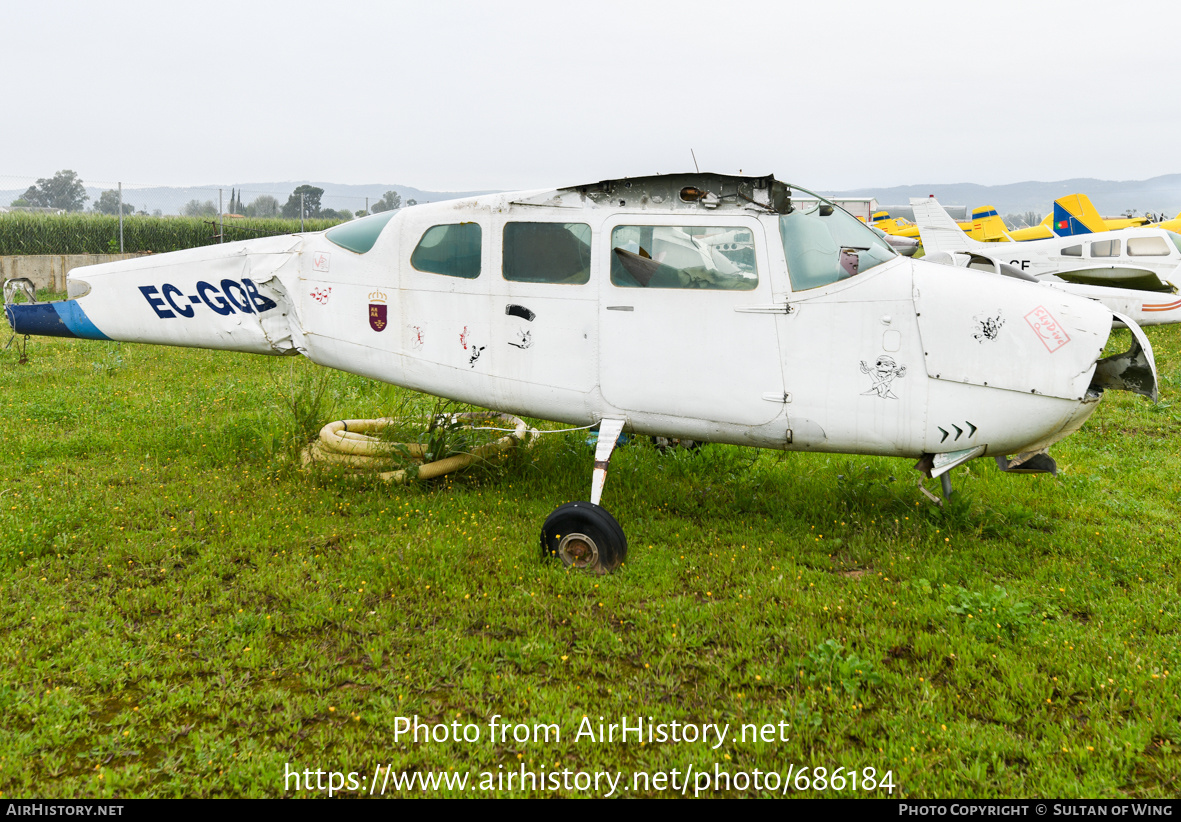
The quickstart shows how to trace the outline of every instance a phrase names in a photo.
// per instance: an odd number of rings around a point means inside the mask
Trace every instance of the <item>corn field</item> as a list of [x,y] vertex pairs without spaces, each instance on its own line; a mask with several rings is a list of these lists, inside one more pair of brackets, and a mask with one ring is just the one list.
[[[118,216],[94,214],[33,214],[16,212],[0,214],[0,255],[99,254],[120,252]],[[216,218],[125,216],[123,220],[123,251],[128,253],[143,252],[159,253],[214,244],[220,241],[221,228]],[[235,218],[224,223],[224,242],[255,238],[300,232],[300,220],[265,218]],[[337,224],[337,220],[309,219],[304,221],[304,231],[320,231]]]

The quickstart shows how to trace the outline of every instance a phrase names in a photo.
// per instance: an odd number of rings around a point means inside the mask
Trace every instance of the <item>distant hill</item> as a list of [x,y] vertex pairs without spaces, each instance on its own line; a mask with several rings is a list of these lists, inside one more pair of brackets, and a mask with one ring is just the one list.
[[1181,174],[1171,174],[1140,181],[1115,181],[1081,178],[1052,182],[1029,181],[995,186],[985,186],[971,183],[937,184],[858,189],[839,192],[823,192],[827,196],[873,196],[882,206],[907,204],[910,197],[926,197],[933,194],[943,203],[969,206],[992,205],[1002,214],[1033,211],[1043,215],[1051,211],[1054,200],[1066,194],[1082,193],[1088,196],[1102,215],[1111,216],[1133,209],[1142,214],[1146,212],[1164,213],[1171,218],[1181,211]]
[[[1101,214],[1112,216],[1134,209],[1139,213],[1165,213],[1169,218],[1181,211],[1181,173],[1140,181],[1115,181],[1081,178],[1052,182],[1031,181],[994,186],[966,183],[917,185],[821,192],[832,197],[873,197],[883,206],[906,205],[911,197],[925,197],[934,193],[943,204],[967,206],[992,205],[1002,214],[1032,212],[1043,215],[1051,211],[1053,201],[1061,196],[1078,192],[1087,194]],[[124,201],[139,210],[177,215],[190,200],[217,202],[219,187],[227,209],[232,188],[239,191],[246,205],[262,193],[274,196],[282,206],[296,187],[307,184],[324,189],[322,207],[355,212],[364,208],[366,199],[373,204],[389,190],[397,191],[405,202],[412,199],[422,203],[476,196],[490,191],[431,191],[400,184],[345,184],[305,181],[213,184],[205,186],[124,188]],[[6,206],[24,192],[23,186],[17,190],[0,190],[0,206]],[[108,186],[87,186],[89,207]]]

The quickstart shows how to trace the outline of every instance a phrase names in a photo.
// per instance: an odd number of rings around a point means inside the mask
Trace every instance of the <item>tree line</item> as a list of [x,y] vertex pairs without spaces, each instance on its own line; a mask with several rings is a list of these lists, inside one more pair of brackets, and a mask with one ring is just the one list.
[[[232,189],[227,213],[256,218],[284,217],[290,219],[300,218],[346,220],[403,207],[402,197],[395,191],[389,190],[366,210],[333,209],[321,206],[324,189],[306,184],[296,187],[285,204],[280,205],[278,199],[268,194],[257,195],[248,205],[241,200],[241,191]],[[76,171],[60,170],[50,178],[40,178],[12,203],[12,207],[41,208],[70,212],[83,211],[89,197]],[[90,209],[97,213],[115,215],[120,213],[120,193],[113,189],[102,192]],[[218,215],[218,205],[211,200],[192,199],[181,208],[181,215],[195,217]],[[137,211],[130,203],[122,201],[122,214],[149,215],[145,208]],[[161,209],[156,209],[151,216],[162,216]],[[417,205],[416,200],[410,199],[404,205]]]

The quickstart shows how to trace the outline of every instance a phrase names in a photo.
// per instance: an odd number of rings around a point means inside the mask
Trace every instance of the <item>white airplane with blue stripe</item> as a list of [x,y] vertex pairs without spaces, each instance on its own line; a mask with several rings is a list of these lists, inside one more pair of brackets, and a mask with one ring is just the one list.
[[16,333],[306,356],[318,364],[501,412],[600,428],[590,499],[561,505],[541,528],[542,553],[604,573],[618,567],[628,549],[623,530],[600,503],[608,462],[619,432],[789,450],[879,455],[910,459],[924,476],[940,478],[949,494],[948,472],[972,459],[992,456],[1003,471],[1056,471],[1046,449],[1083,425],[1107,389],[1131,390],[1156,400],[1157,378],[1150,344],[1132,319],[1133,346],[1123,355],[1102,357],[1116,314],[1093,300],[1034,283],[973,270],[948,278],[945,267],[900,256],[875,231],[824,198],[774,179],[697,173],[611,180],[554,189],[495,194],[386,212],[319,232],[243,241],[74,269],[65,302],[21,304],[6,290],[5,315]]

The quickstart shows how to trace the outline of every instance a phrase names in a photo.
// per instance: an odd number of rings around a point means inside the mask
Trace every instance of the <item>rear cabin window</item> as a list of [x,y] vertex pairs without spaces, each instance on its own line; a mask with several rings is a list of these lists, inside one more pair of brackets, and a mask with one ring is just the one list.
[[1121,244],[1121,240],[1107,240],[1109,241],[1093,242],[1091,245],[1091,257],[1098,258],[1116,257],[1120,256]]
[[1060,253],[1064,256],[1081,257],[1082,255],[1082,247],[1081,244],[1063,248]]
[[753,290],[758,284],[753,232],[747,227],[703,226],[652,226],[624,225],[612,230],[611,281],[615,286],[678,289],[733,290]]
[[1129,256],[1166,256],[1170,254],[1171,246],[1163,237],[1157,236],[1129,238],[1127,242],[1127,252]]
[[591,228],[585,223],[508,222],[504,226],[502,269],[504,279],[518,282],[564,284],[586,284],[590,277]]
[[411,255],[411,264],[415,269],[426,272],[474,280],[480,273],[482,231],[478,223],[460,223],[433,226],[426,231]]

